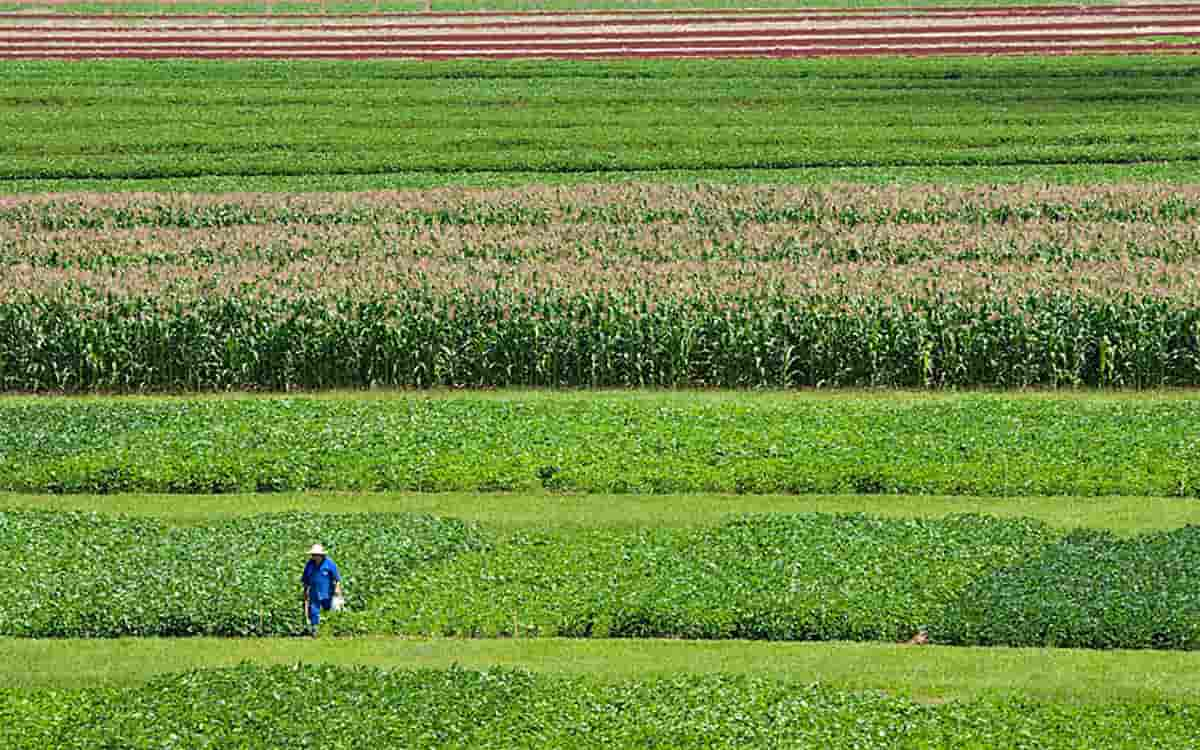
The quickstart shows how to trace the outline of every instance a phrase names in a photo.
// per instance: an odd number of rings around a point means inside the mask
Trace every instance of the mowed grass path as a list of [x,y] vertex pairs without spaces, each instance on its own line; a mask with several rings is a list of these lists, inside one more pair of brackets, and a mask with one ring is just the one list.
[[371,189],[406,186],[586,182],[619,179],[821,182],[833,180],[997,182],[1024,181],[1194,180],[1200,145],[1192,124],[1200,99],[1200,65],[1193,58],[1132,57],[629,61],[597,62],[499,61],[412,62],[396,61],[177,61],[9,62],[0,85],[0,192],[154,189],[214,191]]
[[199,524],[235,517],[271,513],[425,513],[477,522],[503,533],[528,529],[573,531],[590,528],[685,527],[714,525],[737,513],[858,513],[897,518],[938,517],[961,513],[1034,518],[1058,527],[1107,529],[1123,535],[1200,523],[1200,504],[1193,499],[1127,496],[1079,497],[975,497],[920,495],[731,495],[723,494],[633,495],[530,493],[393,493],[312,492],[211,495],[120,494],[116,495],[46,495],[0,493],[0,508],[57,511],[87,511],[159,518],[173,524]]
[[378,637],[322,639],[128,639],[44,640],[0,639],[5,658],[6,684],[21,689],[50,689],[135,685],[161,673],[227,666],[246,661],[262,664],[314,663],[406,668],[427,668],[504,666],[607,680],[689,673],[730,673],[826,684],[835,688],[880,690],[924,700],[963,699],[998,693],[1019,693],[1035,699],[1059,703],[1200,701],[1200,654],[1193,652],[1113,651],[1006,648],[967,648],[847,643],[784,643],[626,639],[409,639]]

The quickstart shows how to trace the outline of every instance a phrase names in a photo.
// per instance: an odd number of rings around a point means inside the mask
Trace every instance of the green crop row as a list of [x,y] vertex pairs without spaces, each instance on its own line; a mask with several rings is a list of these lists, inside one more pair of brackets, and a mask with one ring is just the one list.
[[1200,493],[1200,469],[1194,431],[1200,403],[1189,398],[942,396],[762,396],[513,394],[398,398],[20,399],[0,400],[0,489],[25,492],[86,493],[147,492],[204,493],[303,490],[541,490],[583,492],[904,493],[979,495],[1129,495],[1194,496]]
[[928,705],[879,693],[852,693],[809,684],[720,675],[676,677],[604,683],[589,679],[534,675],[520,670],[389,670],[303,665],[265,668],[250,665],[165,676],[137,688],[0,693],[0,739],[7,748],[194,747],[375,749],[380,748],[761,748],[818,747],[839,750],[969,748],[1060,749],[1087,747],[1099,750],[1190,747],[1200,740],[1196,727],[1200,714],[1193,704],[1120,705],[1054,705],[1001,697]]
[[936,520],[886,520],[858,515],[746,516],[703,531],[595,532],[573,535],[520,535],[496,549],[457,557],[443,565],[422,569],[369,609],[336,623],[340,631],[484,636],[661,637],[796,640],[905,640],[922,631],[935,643],[1098,648],[1200,648],[1200,600],[1189,585],[1189,572],[1200,562],[1200,528],[1192,526],[1119,540],[1107,532],[1081,531],[1062,536],[1035,522],[960,515]]
[[963,515],[934,519],[883,519],[863,515],[796,514],[735,517],[713,528],[520,533],[502,539],[458,522],[406,515],[258,516],[207,526],[167,527],[148,521],[82,514],[0,511],[0,554],[20,562],[21,574],[0,582],[0,635],[27,637],[114,637],[130,635],[294,635],[304,628],[298,580],[310,542],[327,540],[347,582],[348,610],[330,616],[327,629],[340,634],[387,634],[481,637],[573,637],[897,641],[923,633],[935,644],[1180,649],[1200,649],[1200,602],[1187,582],[1200,558],[1200,528],[1192,526],[1123,539],[1095,531],[1056,532],[1038,521]]
[[722,639],[897,641],[925,630],[940,642],[957,642],[956,634],[941,627],[947,611],[953,611],[973,582],[1018,565],[1025,554],[1049,544],[1054,536],[1042,523],[958,515],[936,520],[887,520],[858,515],[809,515],[748,516],[705,530],[598,531],[567,535],[523,534],[486,553],[464,555],[449,564],[417,572],[366,611],[342,619],[334,625],[339,631],[480,636],[655,637]]
[[1200,384],[1200,289],[1193,261],[1200,256],[1200,195],[1193,187],[1126,187],[1101,189],[1032,188],[954,189],[621,188],[535,189],[466,196],[454,193],[198,199],[165,196],[17,199],[0,204],[0,390],[105,391],[354,387],[627,386],[783,387],[828,386],[1152,386]]
[[15,62],[0,85],[0,185],[41,181],[169,179],[215,176],[273,176],[534,173],[767,170],[777,175],[818,168],[945,167],[1093,164],[1193,163],[1200,155],[1200,143],[1187,136],[1200,96],[1200,69],[1189,59],[1140,58],[875,60],[625,61],[600,63],[504,61],[435,63],[394,61],[166,62],[99,61],[82,66],[56,62]]
[[[940,185],[873,187],[858,185],[798,188],[780,185],[742,186],[699,183],[691,186],[646,184],[472,191],[451,190],[374,192],[351,195],[331,193],[204,195],[157,193],[142,195],[69,194],[15,198],[0,203],[0,222],[11,246],[37,235],[48,247],[62,247],[71,236],[43,234],[68,230],[109,230],[114,240],[118,230],[147,228],[228,229],[267,226],[311,231],[314,227],[384,225],[423,231],[453,227],[501,228],[588,225],[685,225],[706,241],[711,233],[780,224],[803,230],[811,225],[844,230],[864,225],[894,226],[962,224],[972,228],[1040,222],[1120,222],[1112,231],[1132,223],[1166,224],[1200,219],[1200,193],[1194,185],[1025,186],[951,187]],[[230,237],[198,234],[188,237],[202,247]],[[126,252],[154,256],[128,242]],[[611,241],[627,239],[615,233]],[[488,255],[487,245],[476,249]]]
[[69,300],[39,298],[0,304],[0,390],[57,392],[254,389],[277,390],[382,387],[847,387],[1147,387],[1200,385],[1200,308],[1157,296],[1102,298],[1038,289],[1016,300],[919,295],[891,298],[839,294],[808,297],[734,295],[718,297],[705,290],[664,298],[629,290],[582,293],[529,293],[518,287],[489,292],[408,290],[361,301],[286,292],[278,295],[181,299],[146,297]]
[[22,572],[0,584],[0,591],[9,597],[0,607],[0,630],[7,635],[42,637],[144,635],[299,635],[305,631],[300,581],[310,544],[324,542],[343,568],[347,589],[355,592],[348,605],[351,610],[391,589],[418,567],[484,544],[478,533],[460,521],[413,515],[365,515],[337,516],[295,513],[251,517],[205,527],[170,527],[149,519],[106,518],[92,514],[0,513],[0,548]]

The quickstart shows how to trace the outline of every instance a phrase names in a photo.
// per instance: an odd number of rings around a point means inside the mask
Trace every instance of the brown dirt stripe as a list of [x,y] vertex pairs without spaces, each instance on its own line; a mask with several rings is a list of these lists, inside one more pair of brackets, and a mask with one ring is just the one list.
[[[412,35],[380,33],[372,34],[344,34],[328,33],[309,35],[279,33],[229,36],[218,39],[213,35],[143,34],[127,30],[120,35],[94,34],[47,35],[34,30],[19,34],[0,33],[0,45],[30,42],[61,43],[203,43],[217,41],[264,43],[296,41],[357,42],[510,44],[536,42],[587,42],[601,38],[623,42],[669,39],[702,38],[706,40],[738,39],[842,38],[851,37],[906,37],[935,34],[950,37],[976,33],[1032,35],[1071,32],[1095,32],[1094,37],[1127,37],[1132,31],[1131,25],[1097,23],[1030,24],[978,25],[931,27],[852,27],[833,29],[794,29],[694,30],[684,31],[585,33],[455,34]],[[1200,18],[1187,21],[1170,21],[1136,24],[1135,36],[1163,36],[1166,32],[1141,30],[1200,28]]]
[[1200,44],[1113,44],[1049,47],[1043,44],[920,46],[805,47],[793,49],[773,49],[623,50],[619,52],[593,52],[573,53],[564,50],[540,49],[494,52],[480,51],[468,54],[441,51],[431,52],[406,50],[364,51],[358,47],[325,46],[318,48],[301,48],[206,50],[119,49],[95,51],[76,49],[0,51],[0,59],[91,59],[114,58],[157,59],[200,58],[209,59],[284,58],[350,59],[393,58],[428,60],[473,59],[525,59],[712,58],[743,57],[791,58],[894,56],[1055,55],[1146,54],[1200,54]]
[[[261,40],[203,38],[195,40],[146,40],[142,39],[114,40],[88,44],[87,50],[113,50],[168,47],[185,54],[199,49],[233,49],[314,50],[348,48],[365,51],[410,50],[416,52],[439,52],[463,54],[480,49],[501,51],[533,47],[574,51],[604,50],[627,46],[660,49],[682,49],[697,48],[716,49],[761,47],[767,49],[777,45],[798,46],[807,43],[830,47],[879,46],[925,46],[947,44],[1054,43],[1144,39],[1164,36],[1163,32],[1116,32],[1108,34],[1051,33],[1047,34],[1014,34],[1001,37],[964,37],[953,34],[944,34],[935,39],[916,38],[912,35],[893,35],[881,37],[854,37],[838,38],[812,37],[804,34],[778,35],[739,39],[712,39],[705,37],[665,35],[632,46],[618,38],[582,41],[541,38],[519,41],[491,39],[485,43],[431,44],[425,39],[375,40],[342,40],[279,38]],[[13,50],[39,50],[72,49],[72,44],[47,44],[39,40],[30,40],[22,46],[10,45]],[[1191,38],[1200,37],[1200,30],[1187,32],[1178,32],[1170,35]]]
[[[623,18],[624,11],[511,12],[448,14],[401,13],[353,13],[241,14],[224,16],[213,14],[181,14],[159,15],[114,13],[110,14],[16,13],[0,12],[0,18],[22,20],[90,20],[133,19],[149,21],[196,20],[218,21],[230,19],[275,21],[293,19],[317,19],[332,20],[348,18],[397,19],[428,18],[464,19],[471,18],[505,17],[522,19],[508,22],[483,22],[460,26],[494,28],[529,25],[527,18],[549,17],[559,19],[578,17],[571,20],[538,20],[536,25],[608,25],[619,19],[621,24],[636,25],[659,24],[668,16],[671,23],[687,24],[789,22],[827,20],[852,17],[873,18],[923,18],[964,19],[988,17],[1167,15],[1200,15],[1200,4],[1148,4],[1133,6],[1024,6],[1012,8],[964,9],[892,9],[884,11],[876,9],[807,9],[801,13],[781,13],[775,10],[739,11],[734,15],[720,15],[729,11],[654,11]],[[458,28],[453,24],[412,24],[412,28]],[[599,15],[609,16],[604,20],[588,18]],[[660,18],[643,17],[652,13]]]

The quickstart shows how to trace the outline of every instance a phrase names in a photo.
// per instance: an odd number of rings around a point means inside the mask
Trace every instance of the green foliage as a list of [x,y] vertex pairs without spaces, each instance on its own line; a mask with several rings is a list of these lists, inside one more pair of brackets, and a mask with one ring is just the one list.
[[1187,581],[1200,560],[1200,526],[1124,539],[1096,531],[1056,532],[1038,521],[966,515],[932,519],[886,519],[857,514],[741,515],[715,527],[521,532],[499,542],[460,521],[402,514],[287,514],[251,516],[207,526],[166,526],[156,521],[84,513],[0,512],[0,554],[20,572],[0,582],[0,636],[77,637],[300,634],[304,625],[298,582],[307,546],[317,539],[330,546],[347,582],[348,610],[329,619],[327,630],[341,635],[386,634],[480,637],[570,637],[894,641],[925,631],[938,644],[1194,649],[1200,646],[1200,600]]
[[506,287],[487,292],[408,290],[364,300],[335,301],[319,296],[214,297],[183,301],[152,297],[67,299],[43,297],[0,304],[0,390],[15,391],[275,390],[383,387],[816,387],[1109,386],[1126,387],[1193,386],[1200,383],[1200,311],[1165,298],[1141,297],[1106,301],[1039,290],[1015,301],[913,296],[896,299],[839,294],[808,297],[740,295],[656,298],[637,289],[529,295],[523,288]]
[[1180,135],[1192,121],[1198,94],[1197,68],[1191,60],[1133,56],[1124,58],[617,61],[611,62],[495,61],[416,62],[242,61],[97,61],[82,67],[60,62],[23,61],[11,67],[0,86],[0,148],[0,182],[157,179],[213,175],[266,176],[376,175],[415,172],[448,174],[664,171],[852,169],[886,166],[978,167],[1082,163],[1129,164],[1157,161],[1183,163],[1196,159],[1198,143]]
[[1110,705],[1056,705],[997,698],[930,706],[878,693],[852,693],[809,684],[721,675],[676,677],[603,683],[583,678],[551,677],[498,668],[485,671],[352,669],[298,664],[293,667],[240,667],[164,676],[138,688],[25,693],[0,689],[0,739],[7,748],[194,747],[375,749],[380,748],[759,748],[820,747],[832,750],[990,748],[1030,749],[1188,747],[1200,740],[1196,730],[1200,712],[1194,704]]
[[1200,254],[1200,193],[1194,188],[903,190],[627,187],[557,191],[320,196],[203,198],[170,196],[27,198],[0,205],[0,390],[68,392],[359,387],[623,386],[794,387],[861,386],[1115,386],[1136,388],[1200,383],[1200,289],[1189,266]]
[[450,491],[548,490],[611,493],[846,493],[990,495],[1128,495],[1195,496],[1200,489],[1200,464],[1194,442],[1200,402],[1182,397],[1033,397],[971,394],[937,397],[882,395],[790,398],[776,395],[682,396],[674,394],[475,395],[394,398],[14,399],[0,401],[0,489],[60,493],[168,492],[203,493],[324,489]]
[[344,631],[379,631],[478,636],[558,635],[563,636],[723,638],[790,640],[904,640],[936,620],[971,581],[1014,562],[1052,537],[1044,525],[1026,520],[998,520],[981,516],[957,516],[934,520],[879,519],[861,515],[805,515],[746,516],[703,531],[594,531],[571,535],[523,535],[487,553],[463,555],[413,575],[359,618],[343,618],[336,626]]
[[422,566],[484,544],[476,530],[460,521],[426,516],[375,514],[329,515],[296,513],[247,517],[203,527],[168,527],[156,521],[74,513],[16,512],[0,512],[0,556],[20,572],[0,580],[0,634],[35,637],[227,635],[297,635],[305,630],[300,579],[310,544],[322,541],[343,570],[348,610],[362,609]]
[[967,590],[960,604],[933,631],[933,637],[952,643],[1097,648],[1200,648],[1200,593],[1194,583],[1195,572],[1200,566],[1200,527],[1190,526],[1121,540],[1107,532],[1079,530],[1029,556],[1016,565],[977,579]]

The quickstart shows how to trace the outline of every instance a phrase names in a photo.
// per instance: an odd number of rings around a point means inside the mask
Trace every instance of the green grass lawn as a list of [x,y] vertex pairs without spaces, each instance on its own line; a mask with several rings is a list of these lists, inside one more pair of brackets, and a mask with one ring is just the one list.
[[546,62],[95,61],[83,66],[60,62],[11,62],[0,85],[0,192],[80,189],[341,190],[443,184],[499,184],[639,179],[807,182],[825,180],[990,182],[999,180],[1102,181],[1138,179],[1194,180],[1200,145],[1190,124],[1200,96],[1200,68],[1188,57],[1032,58]]
[[556,674],[585,675],[607,680],[689,673],[732,673],[821,683],[844,689],[875,689],[926,700],[964,699],[1002,692],[1018,692],[1039,700],[1071,703],[1200,701],[1200,654],[1189,652],[948,647],[845,643],[692,642],[676,640],[478,639],[324,638],[316,639],[190,639],[46,640],[0,639],[6,658],[7,685],[29,689],[57,689],[96,686],[131,686],[161,673],[235,665],[245,660],[260,664],[314,663],[386,667],[423,668],[508,666]]

